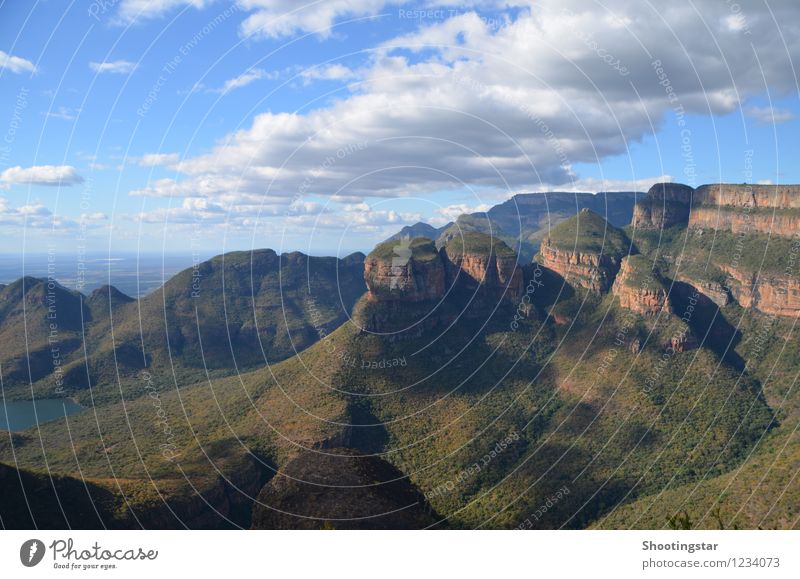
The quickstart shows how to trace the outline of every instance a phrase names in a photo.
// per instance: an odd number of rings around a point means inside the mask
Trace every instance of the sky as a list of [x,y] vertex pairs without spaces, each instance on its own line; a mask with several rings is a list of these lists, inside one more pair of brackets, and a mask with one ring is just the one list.
[[0,5],[0,252],[153,252],[214,254],[259,247],[329,256],[367,250],[402,227],[421,220],[440,226],[464,212],[480,211],[522,192],[646,190],[656,181],[676,181],[695,186],[717,182],[800,183],[796,151],[800,108],[797,60],[800,55],[800,9],[794,0],[715,0],[666,3],[643,0],[548,0],[537,2],[397,2],[389,0],[331,0],[308,3],[282,0],[105,0],[64,2],[11,0]]

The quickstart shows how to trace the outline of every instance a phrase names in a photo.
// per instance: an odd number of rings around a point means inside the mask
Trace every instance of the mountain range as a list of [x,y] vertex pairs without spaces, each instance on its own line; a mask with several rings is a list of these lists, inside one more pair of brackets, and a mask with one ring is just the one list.
[[327,259],[262,250],[224,254],[181,272],[154,293],[135,301],[109,286],[84,296],[47,279],[24,278],[0,289],[0,359],[4,399],[70,397],[86,407],[82,412],[0,438],[0,489],[15,500],[1,503],[0,520],[6,528],[221,528],[797,528],[800,491],[797,482],[800,354],[795,324],[800,315],[799,259],[800,187],[714,184],[696,188],[663,182],[644,194],[526,194],[439,228],[421,223],[405,228],[364,255]]

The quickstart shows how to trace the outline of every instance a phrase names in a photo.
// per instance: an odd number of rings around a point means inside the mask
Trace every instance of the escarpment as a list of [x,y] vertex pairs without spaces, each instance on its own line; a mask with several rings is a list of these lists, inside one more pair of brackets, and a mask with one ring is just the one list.
[[433,240],[423,238],[392,240],[380,244],[366,257],[364,277],[368,292],[365,300],[357,309],[356,314],[363,328],[368,331],[384,333],[402,333],[407,337],[413,337],[438,324],[447,324],[458,316],[463,308],[455,303],[460,301],[469,302],[470,307],[462,312],[468,316],[482,315],[493,310],[498,303],[518,300],[523,293],[523,279],[516,255],[503,241],[482,233],[470,232],[449,240],[438,251]]
[[638,255],[634,255],[623,258],[619,272],[612,286],[612,293],[618,297],[620,306],[644,316],[655,316],[663,310],[669,310],[669,300],[667,292],[658,276],[653,270],[651,262],[645,257]]
[[450,240],[439,251],[432,240],[424,238],[394,240],[378,245],[365,261],[365,282],[369,291],[368,298],[373,301],[420,302],[443,299],[451,289],[465,289],[479,292],[484,295],[499,298],[517,299],[522,293],[522,275],[517,263],[516,254],[502,241],[482,233],[470,233]]
[[633,228],[652,229],[668,228],[675,225],[684,224],[688,221],[694,192],[693,188],[685,185],[674,183],[659,183],[651,187],[644,198],[635,204],[632,222]]
[[800,232],[800,185],[707,184],[694,189],[688,186],[672,183],[661,183],[653,186],[644,198],[636,203],[632,224],[635,228],[648,229],[658,229],[681,225],[696,229],[712,229],[746,234],[759,233],[790,237]]
[[693,285],[720,308],[735,300],[742,307],[755,309],[765,314],[794,318],[800,316],[800,284],[795,275],[800,227],[800,185],[707,184],[694,189],[683,185],[667,183],[653,186],[645,197],[636,204],[632,226],[644,230],[662,227],[681,226],[691,229],[691,237],[687,238],[685,247],[675,248],[679,251],[718,268],[723,278],[713,280],[681,271],[676,279]]
[[517,255],[503,242],[490,236],[479,233],[469,233],[449,240],[441,250],[445,260],[449,286],[461,281],[465,287],[474,291],[480,289],[487,295],[495,299],[506,298],[516,300],[522,295],[523,285],[522,273],[517,264]]
[[369,291],[369,298],[377,300],[416,302],[439,299],[445,295],[445,266],[432,240],[425,238],[404,239],[387,241],[377,246],[365,259],[364,279]]
[[623,257],[629,252],[630,244],[624,233],[608,223],[599,215],[584,208],[575,216],[557,225],[543,241],[537,260],[545,267],[557,273],[570,283],[594,292],[604,292],[609,290],[620,267]]
[[744,308],[754,308],[768,315],[772,315],[795,318],[800,317],[800,280],[794,277],[764,273],[749,273],[721,263],[720,268],[731,277],[727,286],[735,300]]

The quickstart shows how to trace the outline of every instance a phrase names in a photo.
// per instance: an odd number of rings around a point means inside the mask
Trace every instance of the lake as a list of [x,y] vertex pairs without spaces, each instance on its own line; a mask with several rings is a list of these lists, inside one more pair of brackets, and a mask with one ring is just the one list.
[[37,414],[39,424],[63,418],[65,414],[70,415],[83,410],[83,407],[66,398],[58,399],[36,399],[34,410],[34,401],[7,401],[4,406],[0,401],[0,430],[20,431],[35,426],[37,422]]

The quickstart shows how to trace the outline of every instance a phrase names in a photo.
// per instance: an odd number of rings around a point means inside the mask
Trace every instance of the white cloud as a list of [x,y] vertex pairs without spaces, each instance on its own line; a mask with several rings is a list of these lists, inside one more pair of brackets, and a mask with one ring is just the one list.
[[287,37],[300,33],[312,32],[324,37],[329,35],[335,22],[342,19],[375,16],[390,4],[399,4],[399,2],[388,0],[326,0],[318,2],[299,3],[292,0],[241,0],[240,4],[246,9],[254,11],[242,24],[241,28],[243,36],[261,36],[271,38]]
[[46,117],[51,118],[55,118],[68,121],[76,120],[78,114],[80,114],[81,109],[72,109],[64,106],[60,106],[54,111],[46,111],[43,113]]
[[148,154],[144,154],[138,161],[139,166],[170,166],[176,164],[179,159],[179,155],[176,153],[152,153]]
[[325,80],[340,81],[352,79],[357,77],[357,73],[351,69],[341,64],[335,64],[319,66],[305,69],[301,72],[301,76],[308,81],[315,80]]
[[74,167],[65,165],[58,166],[48,165],[43,166],[35,166],[24,168],[20,166],[11,167],[0,173],[0,187],[7,188],[12,185],[19,184],[54,186],[67,186],[82,183],[84,179],[76,171]]
[[133,62],[122,60],[117,60],[117,61],[97,63],[99,62],[90,62],[89,66],[95,73],[130,74],[137,68],[137,64]]
[[435,226],[441,226],[454,221],[461,215],[487,211],[493,206],[488,204],[469,205],[464,203],[459,204],[454,204],[439,208],[434,211],[435,216],[428,219],[428,223]]
[[567,184],[541,184],[531,190],[534,192],[545,192],[550,191],[584,193],[613,192],[625,191],[630,192],[646,192],[655,184],[659,183],[674,182],[673,176],[668,175],[661,175],[650,177],[633,180],[611,179],[582,178],[574,180]]
[[[223,198],[284,208],[294,200],[315,196],[346,200],[426,194],[468,186],[506,192],[549,190],[646,190],[653,180],[605,181],[579,178],[573,167],[628,153],[630,145],[658,132],[676,106],[698,115],[723,114],[739,109],[742,100],[761,94],[765,85],[779,94],[795,90],[791,62],[800,58],[800,34],[777,35],[771,13],[763,6],[747,8],[748,41],[731,32],[710,37],[705,24],[719,22],[728,14],[725,4],[672,5],[660,12],[651,4],[625,0],[599,5],[576,0],[543,0],[499,29],[472,12],[440,21],[425,21],[416,32],[384,43],[358,71],[359,83],[330,105],[302,113],[263,113],[256,116],[250,126],[225,136],[207,153],[177,163],[178,179],[158,179],[132,194],[161,197],[199,197],[218,204]],[[779,22],[790,22],[793,12],[789,3],[770,6]],[[371,10],[386,3],[354,2],[347,11]],[[664,172],[680,172],[673,153],[664,160]],[[247,9],[262,9],[262,2],[250,1]],[[757,42],[758,60],[754,55],[751,42]],[[278,1],[270,9],[288,8]]]
[[745,113],[759,123],[764,124],[778,124],[790,121],[796,119],[795,115],[791,110],[772,107],[762,107],[752,106],[745,109]]
[[13,56],[1,50],[0,51],[0,69],[7,69],[14,73],[32,72],[31,73],[36,72],[36,66],[30,61],[21,57]]
[[119,17],[122,22],[129,23],[138,20],[145,20],[159,17],[171,10],[178,7],[185,6],[190,6],[200,9],[210,4],[212,0],[121,0],[119,10]]
[[232,90],[246,86],[257,80],[263,79],[264,78],[273,79],[277,78],[278,73],[274,72],[269,72],[258,68],[254,68],[237,77],[227,80],[222,87],[215,89],[210,89],[209,92],[215,92],[223,94],[226,94]]

